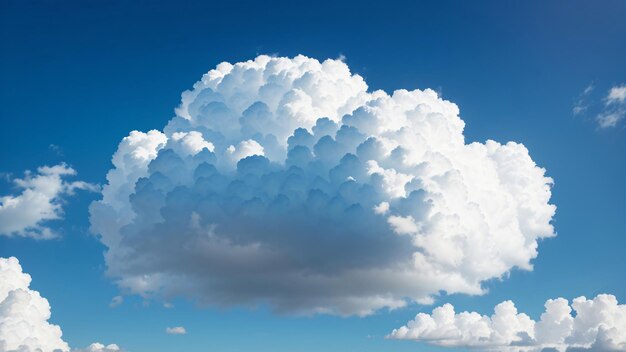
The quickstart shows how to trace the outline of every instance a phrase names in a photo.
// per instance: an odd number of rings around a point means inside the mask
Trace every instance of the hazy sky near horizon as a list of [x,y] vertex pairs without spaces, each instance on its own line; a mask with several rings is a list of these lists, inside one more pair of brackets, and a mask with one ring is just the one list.
[[[443,351],[465,348],[442,348],[423,342],[384,338],[420,314],[450,302],[458,312],[468,310],[492,316],[495,305],[510,299],[520,311],[539,321],[546,300],[562,297],[571,301],[578,296],[614,295],[622,305],[626,300],[626,3],[621,1],[486,2],[194,2],[194,1],[3,1],[0,5],[0,257],[18,257],[24,272],[32,276],[31,288],[49,300],[53,317],[49,320],[63,329],[63,338],[72,348],[84,347],[95,341],[120,345],[126,351]],[[234,169],[237,159],[254,154],[255,145],[233,143],[233,157],[228,160],[227,147],[231,143],[248,141],[258,137],[231,134],[224,126],[224,142],[220,138],[199,142],[170,132],[190,129],[181,120],[181,94],[222,62],[234,64],[262,56],[295,58],[298,55],[346,64],[351,74],[332,70],[333,89],[322,86],[320,96],[310,95],[333,108],[312,109],[313,113],[336,114],[338,122],[344,114],[369,104],[367,95],[381,89],[391,96],[398,89],[432,89],[439,97],[458,106],[458,116],[465,124],[463,132],[433,139],[432,151],[446,150],[457,136],[466,142],[521,142],[537,165],[554,181],[548,203],[557,206],[553,217],[545,200],[538,199],[531,211],[537,224],[554,226],[555,238],[550,230],[528,225],[527,243],[512,249],[481,251],[481,245],[454,247],[467,255],[469,262],[480,262],[486,253],[498,259],[490,270],[467,269],[467,266],[449,271],[464,284],[428,279],[417,289],[392,280],[364,280],[372,284],[357,287],[350,281],[354,276],[341,276],[344,285],[320,284],[324,292],[341,292],[318,301],[319,295],[299,295],[295,301],[289,292],[310,292],[308,280],[291,287],[287,278],[263,277],[288,291],[252,284],[237,269],[212,270],[207,281],[176,281],[172,277],[201,277],[195,269],[222,265],[218,261],[186,261],[194,252],[175,251],[166,231],[159,238],[171,246],[158,248],[148,236],[155,193],[123,194],[145,222],[123,231],[131,238],[127,242],[115,242],[117,231],[97,237],[88,229],[124,219],[95,214],[88,209],[102,198],[107,172],[123,138],[133,131],[163,130],[180,157],[199,144],[218,155],[215,164],[224,174]],[[289,230],[284,237],[271,231],[260,235],[260,243],[271,244],[302,260],[285,261],[320,274],[339,269],[393,268],[395,261],[408,260],[410,241],[401,236],[412,233],[412,227],[399,220],[419,216],[391,202],[390,216],[354,227],[347,219],[332,228],[347,234],[329,253],[308,242],[288,241]],[[9,197],[18,197],[25,188],[53,195],[50,202],[40,199],[42,222],[33,222],[24,213],[35,208],[6,212]],[[173,183],[164,202],[173,210],[171,218],[166,216],[162,229],[180,226],[177,209],[192,203],[192,194],[176,193],[176,184],[194,172],[167,175]],[[450,106],[429,96],[400,97],[388,103],[402,106],[414,98],[449,118],[447,128],[459,127]],[[390,136],[380,132],[387,125],[354,115],[351,124],[368,137],[386,138],[406,145],[402,136]],[[286,139],[298,127],[313,127],[318,117],[304,114],[298,125],[259,125]],[[265,100],[271,110],[272,94],[248,97],[245,89],[256,81],[242,74],[244,84],[232,83],[243,92],[225,104],[234,110],[240,100]],[[152,287],[136,278],[156,272],[174,275],[149,282],[163,289],[163,296],[148,297]],[[375,236],[351,238],[389,223],[393,231],[380,243]],[[381,166],[427,179],[418,169],[404,170],[392,160],[378,160]],[[387,195],[358,193],[359,204],[379,204]],[[257,140],[270,161],[281,160],[269,140]],[[466,154],[447,153],[449,160],[469,160],[468,175],[484,158],[466,159]],[[538,189],[547,182],[526,165],[514,173],[528,172]],[[220,226],[242,232],[250,229],[224,216]],[[203,114],[220,114],[192,106],[184,111],[201,122]],[[521,193],[506,187],[505,205],[517,204]],[[198,227],[210,216],[218,217],[198,204]],[[432,298],[432,302],[410,300],[398,307],[399,297]],[[280,265],[271,261],[255,268],[265,273]],[[324,171],[341,162],[319,158]],[[300,316],[292,313],[323,307],[318,314]],[[485,216],[506,223],[510,213],[497,218],[497,210]],[[446,258],[454,257],[455,251],[427,264],[444,265]],[[143,175],[174,172],[155,166]],[[266,220],[263,227],[296,225]],[[128,172],[119,187],[136,183]],[[472,292],[472,283],[481,282],[484,293]],[[253,309],[247,304],[259,297],[267,299]],[[389,292],[388,300],[372,300],[372,296]],[[480,181],[466,187],[482,194]],[[347,303],[345,295],[358,296],[358,303]],[[205,288],[220,283],[219,295]],[[156,261],[171,250],[173,260]],[[363,219],[362,213],[350,213],[349,219]],[[125,249],[140,253],[129,260]],[[213,89],[226,97],[232,91]],[[159,136],[145,137],[158,145]],[[536,240],[538,257],[530,249]],[[43,166],[66,166],[36,171]],[[163,164],[179,162],[163,157]]]

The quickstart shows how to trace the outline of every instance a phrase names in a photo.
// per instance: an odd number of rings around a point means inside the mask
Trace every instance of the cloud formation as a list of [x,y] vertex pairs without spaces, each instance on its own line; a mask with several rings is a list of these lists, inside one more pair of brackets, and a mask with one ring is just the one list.
[[611,88],[606,99],[607,100],[607,104],[622,104],[626,102],[626,85],[619,85],[621,86],[616,86]]
[[507,301],[497,304],[493,316],[485,316],[475,312],[466,312],[456,313],[452,304],[446,304],[433,310],[432,315],[420,313],[406,325],[393,331],[387,338],[414,340],[440,346],[474,348],[489,351],[626,351],[626,305],[620,305],[614,295],[602,294],[592,299],[581,297],[575,298],[571,304],[564,298],[550,299],[545,304],[545,310],[538,321],[532,320],[528,315],[518,312],[513,302]]
[[105,345],[100,343],[93,343],[87,347],[83,349],[73,349],[72,352],[117,352],[122,351],[120,347],[118,345],[114,344]]
[[[60,327],[49,322],[51,315],[51,308],[48,301],[36,291],[29,288],[31,281],[30,275],[24,273],[18,260],[14,257],[0,259],[0,352],[64,352],[71,351],[68,345],[62,338],[62,332]],[[85,349],[71,350],[72,352],[108,352],[121,351],[117,345],[106,346],[96,343]]]
[[626,85],[618,85],[620,86],[615,86],[610,89],[605,99],[605,108],[601,113],[597,115],[596,120],[600,128],[605,128],[616,127],[626,116]]
[[65,178],[76,175],[76,171],[65,164],[60,164],[51,167],[47,166],[39,167],[36,174],[27,171],[23,179],[14,179],[13,181],[16,187],[22,191],[17,195],[8,195],[0,197],[0,235],[30,237],[38,239],[48,239],[56,236],[53,230],[46,226],[47,221],[60,219],[63,214],[62,200],[64,196],[73,194],[76,189],[95,191],[99,190],[97,186],[81,181],[67,182]]
[[166,328],[166,332],[167,334],[178,335],[183,335],[187,333],[185,328],[181,326],[176,326],[178,327],[168,327]]
[[589,107],[587,100],[589,96],[594,89],[595,88],[593,84],[594,83],[592,83],[587,86],[579,96],[576,101],[573,108],[572,107],[572,111],[574,115],[578,115],[585,112]]
[[108,305],[112,308],[114,308],[122,304],[124,300],[123,301],[123,297],[118,295],[119,296],[114,296],[111,300],[110,304]]
[[70,347],[61,339],[62,333],[60,327],[47,322],[51,315],[49,302],[36,291],[29,289],[31,281],[31,276],[23,272],[17,258],[0,258],[0,352],[13,351],[35,351],[39,349],[43,351],[51,351],[57,350],[67,351]]
[[482,294],[482,281],[501,277],[514,268],[531,270],[540,239],[555,236],[551,222],[556,206],[549,204],[552,180],[533,161],[522,143],[466,143],[463,133],[464,125],[456,105],[440,98],[433,90],[397,90],[390,95],[382,91],[368,92],[365,81],[340,60],[319,61],[302,56],[287,58],[260,56],[250,62],[219,64],[183,95],[175,117],[160,131],[132,132],[119,144],[100,199],[90,206],[92,229],[109,249],[105,255],[109,273],[123,290],[149,297],[186,296],[205,304],[225,306],[267,303],[277,311],[293,313],[370,314],[378,309],[403,307],[408,301],[429,302],[437,292]]

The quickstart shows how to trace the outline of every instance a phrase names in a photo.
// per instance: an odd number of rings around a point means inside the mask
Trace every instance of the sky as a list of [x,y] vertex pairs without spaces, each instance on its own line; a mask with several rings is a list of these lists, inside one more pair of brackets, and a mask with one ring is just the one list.
[[[607,293],[617,299],[616,332],[626,324],[626,255],[626,188],[623,181],[626,170],[626,5],[623,1],[431,2],[294,2],[94,1],[3,1],[0,5],[0,177],[0,258],[16,257],[32,279],[29,292],[37,291],[51,304],[51,323],[61,326],[64,341],[76,350],[95,342],[118,345],[125,351],[445,351],[487,347],[451,339],[452,347],[441,347],[424,333],[418,339],[391,333],[422,314],[450,302],[457,312],[470,311],[491,316],[497,304],[511,299],[519,311],[539,322],[547,299],[580,297],[605,302]],[[334,208],[314,213],[292,207],[293,222],[268,205],[244,220],[199,206],[193,192],[208,196],[201,184],[187,193],[174,188],[192,176],[197,144],[218,156],[213,162],[230,182],[251,180],[233,174],[238,160],[247,157],[254,172],[270,173],[259,154],[284,165],[285,156],[273,151],[270,141],[229,130],[234,116],[192,104],[217,93],[231,98],[224,105],[242,114],[241,101],[264,101],[272,110],[273,92],[259,97],[250,92],[256,81],[242,73],[223,88],[195,83],[222,62],[236,63],[251,60],[262,67],[278,56],[295,63],[298,55],[322,62],[331,58],[323,75],[312,69],[325,84],[303,88],[312,98],[312,107],[296,96],[284,116],[274,112],[272,123],[250,121],[250,126],[274,134],[285,143],[297,126],[311,130],[321,116],[351,126],[370,137],[385,138],[412,151],[442,153],[466,181],[465,186],[485,212],[489,228],[476,227],[469,202],[456,204],[454,171],[447,184],[418,167],[408,170],[390,158],[375,158],[383,168],[433,181],[433,186],[421,185],[446,221],[419,218],[429,202],[414,198],[415,210],[383,192],[374,181],[351,181],[376,187],[376,195],[354,194],[367,213],[370,203],[386,199],[389,210],[374,214],[348,211],[337,219]],[[394,265],[408,259],[423,230],[439,241],[420,245],[430,255],[424,264],[437,266],[445,273],[414,285],[394,276]],[[417,101],[439,114],[414,125],[433,129],[416,131],[422,139],[380,132],[410,114],[402,107]],[[133,155],[121,140],[136,130],[154,135],[135,135],[161,145],[160,164],[147,161],[124,159],[112,165],[113,155]],[[249,244],[248,233],[288,258],[264,261],[265,252],[239,253],[232,243]],[[204,232],[213,234],[212,221],[233,232],[214,234],[234,242],[192,251]],[[7,205],[26,189],[50,196],[10,212]],[[172,183],[158,186],[158,175],[142,191],[129,170],[137,165],[145,176],[165,173]],[[314,285],[308,276],[299,276],[299,268],[323,275],[335,272],[343,283]],[[250,190],[216,190],[219,205],[237,192],[269,192],[261,181]],[[496,146],[495,157],[484,155],[487,141],[522,143],[526,150]],[[388,270],[358,284],[353,268]],[[469,233],[467,241],[444,236],[455,232],[454,215]],[[214,116],[224,139],[211,138],[206,126]],[[132,226],[120,231],[115,224],[125,223],[131,207],[139,215]],[[375,90],[386,91],[380,111],[371,100]],[[324,171],[340,163],[315,154]],[[496,181],[491,178],[512,163],[513,173]],[[444,169],[435,156],[412,157]],[[204,132],[200,142],[174,133]],[[480,143],[474,154],[457,138]],[[506,229],[519,221],[534,224],[515,231]],[[151,223],[159,212],[165,214],[162,227]],[[107,180],[107,171],[121,170],[116,181]],[[398,89],[420,92],[388,98]],[[19,272],[14,263],[7,262],[7,272]],[[168,199],[150,187],[164,187]],[[30,224],[27,215],[42,207]],[[164,276],[137,281],[154,272]],[[345,295],[363,300],[347,304]],[[425,274],[422,265],[409,275]],[[136,193],[124,193],[124,187],[136,187]],[[469,262],[453,262],[458,254]],[[498,339],[495,349],[506,350]],[[116,240],[122,232],[128,241]],[[460,118],[466,125],[458,132]]]

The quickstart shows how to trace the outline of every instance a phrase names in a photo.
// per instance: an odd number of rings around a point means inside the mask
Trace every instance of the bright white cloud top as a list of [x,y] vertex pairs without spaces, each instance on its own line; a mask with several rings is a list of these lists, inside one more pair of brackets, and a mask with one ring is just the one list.
[[606,103],[610,105],[611,104],[621,104],[626,103],[626,85],[618,85],[620,86],[615,86],[610,89],[608,95],[606,99]]
[[66,181],[65,178],[76,175],[76,171],[63,163],[52,167],[44,166],[38,168],[35,174],[27,172],[23,179],[13,179],[14,184],[22,191],[19,195],[9,195],[0,197],[0,235],[31,237],[39,239],[48,239],[56,236],[53,230],[46,226],[47,221],[60,219],[63,215],[62,198],[67,195],[72,195],[78,189],[96,191],[98,187],[82,181]]
[[47,321],[51,317],[50,306],[47,300],[40,296],[39,292],[30,289],[31,276],[23,272],[17,258],[10,258],[0,258],[0,351],[34,351],[38,350],[47,351],[60,350],[65,351],[69,350],[68,344],[61,339],[62,332],[59,326],[51,324]]
[[548,300],[545,305],[545,311],[541,316],[539,321],[532,320],[528,315],[518,312],[513,302],[506,301],[496,305],[494,314],[490,317],[474,312],[455,313],[454,307],[450,304],[446,304],[433,310],[432,315],[420,313],[405,326],[393,331],[388,337],[396,339],[407,339],[421,341],[440,346],[474,348],[493,351],[538,351],[542,350],[575,351],[591,350],[596,351],[626,351],[626,305],[620,305],[614,295],[601,294],[592,299],[581,297],[574,299],[570,307],[568,300],[561,298]]
[[223,63],[203,76],[190,91],[184,92],[176,114],[162,131],[132,132],[119,145],[100,200],[90,207],[92,229],[106,246],[108,273],[115,278],[122,289],[146,296],[162,297],[187,296],[212,305],[253,305],[266,302],[279,312],[366,315],[382,308],[398,308],[410,301],[429,302],[437,292],[482,294],[482,281],[501,277],[514,268],[531,270],[540,239],[555,236],[551,222],[556,206],[549,204],[552,180],[533,161],[524,145],[512,142],[503,145],[493,141],[466,144],[457,106],[440,98],[433,90],[398,90],[390,95],[382,91],[368,92],[366,83],[340,60],[319,61],[302,56],[287,58],[259,56],[255,60],[236,64]]
[[[49,322],[51,315],[51,308],[48,301],[36,291],[29,288],[31,281],[31,276],[23,272],[19,261],[14,257],[0,259],[0,352],[66,352],[71,350],[68,345],[62,338],[62,332],[60,327]],[[94,343],[85,349],[72,349],[71,352],[111,352],[120,351],[119,347],[113,344],[106,346],[98,343]]]

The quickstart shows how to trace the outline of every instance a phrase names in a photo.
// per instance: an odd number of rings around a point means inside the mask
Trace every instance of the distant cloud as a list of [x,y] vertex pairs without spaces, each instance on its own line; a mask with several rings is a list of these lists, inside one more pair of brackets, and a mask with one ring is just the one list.
[[185,328],[181,326],[176,326],[178,327],[167,327],[166,329],[166,333],[168,334],[179,335],[183,335],[187,333]]
[[591,299],[581,297],[574,299],[570,307],[568,300],[561,298],[548,300],[545,305],[546,309],[539,321],[532,320],[528,315],[518,312],[513,302],[509,301],[502,302],[495,307],[495,313],[491,316],[484,316],[474,312],[455,313],[454,307],[450,304],[446,304],[433,310],[432,315],[420,313],[406,325],[393,331],[387,338],[413,340],[446,347],[460,347],[491,351],[579,351],[626,351],[626,305],[619,305],[615,296],[603,294]]
[[619,122],[623,120],[626,115],[626,109],[621,108],[611,111],[602,113],[597,116],[596,120],[600,128],[605,128],[616,127]]
[[81,181],[67,182],[65,178],[76,175],[76,171],[65,164],[60,164],[52,167],[45,166],[37,168],[37,173],[32,173],[27,171],[23,179],[13,179],[14,183],[21,193],[14,195],[8,195],[0,197],[0,235],[30,237],[38,239],[47,239],[55,237],[55,233],[46,225],[46,221],[55,220],[62,218],[63,212],[63,196],[72,195],[77,188],[81,190],[98,191],[98,187],[92,184]]
[[49,150],[50,150],[58,156],[59,156],[63,157],[64,155],[63,148],[58,145],[54,144],[50,144],[49,146]]
[[589,106],[587,101],[589,96],[594,89],[594,87],[593,83],[590,83],[583,91],[579,96],[576,101],[572,110],[572,111],[574,115],[578,115],[584,112],[588,109]]
[[320,61],[303,56],[290,58],[262,56],[240,64],[221,63],[185,92],[175,115],[161,131],[132,132],[120,142],[100,200],[90,204],[91,228],[108,248],[105,255],[108,271],[123,291],[168,301],[182,295],[213,306],[254,306],[265,303],[280,313],[309,314],[367,315],[384,308],[395,309],[412,302],[430,302],[439,292],[483,294],[483,281],[502,277],[513,269],[532,270],[531,260],[538,255],[538,241],[555,235],[551,222],[556,208],[550,203],[552,179],[534,162],[525,146],[514,142],[469,143],[463,134],[465,123],[459,116],[459,108],[430,90],[368,91],[367,83],[341,60]]
[[114,344],[105,345],[100,343],[93,343],[87,347],[83,349],[72,349],[71,352],[118,352],[122,351],[120,347],[118,345]]
[[619,85],[621,86],[616,86],[611,88],[608,95],[606,99],[607,103],[607,105],[614,104],[622,104],[626,102],[626,85]]
[[574,115],[580,115],[587,112],[591,106],[600,107],[599,109],[595,109],[594,118],[599,128],[604,129],[616,127],[626,116],[626,85],[621,84],[610,88],[607,94],[603,99],[603,103],[592,104],[589,102],[591,93],[595,88],[593,84],[591,84],[584,89],[577,99],[572,110]]
[[122,304],[123,302],[123,297],[121,296],[114,296],[111,301],[109,305],[112,308],[114,308]]
[[[56,351],[67,352],[71,350],[68,345],[62,338],[62,332],[60,327],[49,322],[51,315],[51,309],[48,301],[40,295],[37,291],[30,289],[31,276],[23,272],[19,261],[14,257],[0,259],[0,352],[27,352]],[[121,350],[115,344],[106,346],[97,343],[91,345],[85,349],[72,349],[71,352],[116,352]]]
[[601,112],[596,116],[596,120],[600,128],[607,128],[616,127],[626,116],[626,85],[621,85],[615,86],[610,89],[605,99],[605,106],[602,112]]

